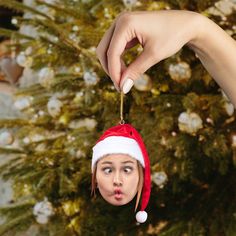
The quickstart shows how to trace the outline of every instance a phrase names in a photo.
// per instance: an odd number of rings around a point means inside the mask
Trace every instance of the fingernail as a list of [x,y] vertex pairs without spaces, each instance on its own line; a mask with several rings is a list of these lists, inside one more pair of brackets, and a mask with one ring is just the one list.
[[125,81],[122,89],[124,94],[127,94],[130,90],[134,84],[133,80],[129,78],[128,77]]

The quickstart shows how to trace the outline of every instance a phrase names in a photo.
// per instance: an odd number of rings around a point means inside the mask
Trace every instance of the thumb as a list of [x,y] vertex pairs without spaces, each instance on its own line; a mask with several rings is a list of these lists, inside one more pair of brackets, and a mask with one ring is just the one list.
[[145,73],[147,70],[157,62],[154,57],[155,56],[153,52],[153,51],[145,49],[144,49],[142,53],[125,69],[122,75],[120,82],[120,87],[123,93],[126,94],[130,91],[134,84],[134,81],[138,79],[139,78],[141,74]]

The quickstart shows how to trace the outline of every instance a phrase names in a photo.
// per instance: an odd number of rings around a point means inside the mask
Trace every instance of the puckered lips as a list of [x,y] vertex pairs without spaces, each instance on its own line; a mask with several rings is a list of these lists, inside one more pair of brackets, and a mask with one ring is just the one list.
[[114,192],[114,196],[116,200],[121,200],[122,198],[123,193],[122,192],[120,189],[115,189]]

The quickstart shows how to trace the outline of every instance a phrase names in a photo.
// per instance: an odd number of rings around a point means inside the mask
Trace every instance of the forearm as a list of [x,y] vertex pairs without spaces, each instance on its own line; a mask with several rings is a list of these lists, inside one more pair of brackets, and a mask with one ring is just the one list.
[[196,27],[198,27],[197,34],[194,35],[193,39],[186,44],[192,49],[193,49],[206,69],[216,81],[221,88],[222,88],[236,108],[236,41],[228,35],[225,31],[212,21],[205,17],[199,16],[199,21]]

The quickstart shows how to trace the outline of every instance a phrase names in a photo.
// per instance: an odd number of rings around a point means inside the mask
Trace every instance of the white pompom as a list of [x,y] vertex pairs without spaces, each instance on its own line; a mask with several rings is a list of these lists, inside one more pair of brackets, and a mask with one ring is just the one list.
[[147,219],[148,216],[146,211],[138,211],[136,214],[136,219],[138,223],[144,223]]

